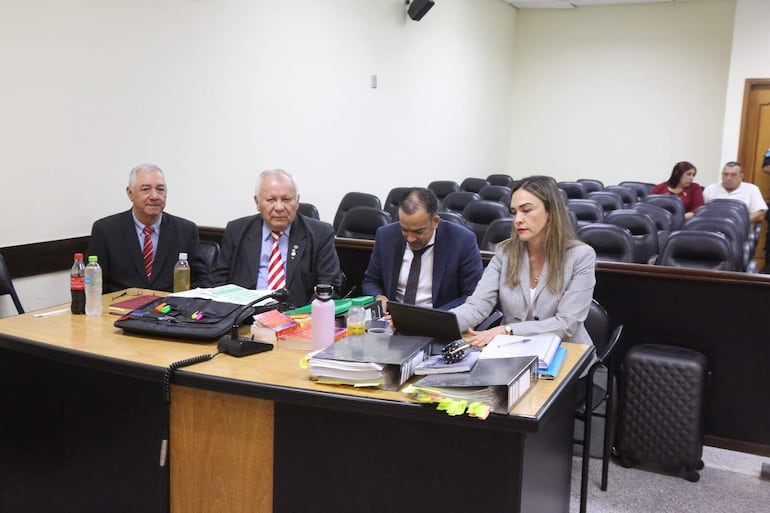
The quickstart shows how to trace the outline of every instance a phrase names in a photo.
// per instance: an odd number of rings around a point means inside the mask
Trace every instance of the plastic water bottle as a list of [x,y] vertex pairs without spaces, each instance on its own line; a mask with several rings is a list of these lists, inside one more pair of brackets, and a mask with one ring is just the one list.
[[315,287],[316,297],[311,304],[311,350],[322,349],[330,345],[334,342],[334,335],[335,325],[334,321],[335,313],[335,305],[332,299],[333,291],[332,285],[326,284],[319,284]]
[[187,257],[188,259],[187,253],[179,253],[179,259],[174,268],[173,281],[173,292],[178,292],[190,290],[191,276],[191,272]]
[[84,257],[82,253],[75,253],[73,265],[71,269],[70,279],[71,297],[71,312],[74,314],[85,314],[85,265],[83,259]]
[[347,335],[353,335],[364,334],[366,331],[366,313],[363,305],[368,303],[372,299],[369,297],[361,297],[352,299],[352,304],[347,314]]
[[88,265],[86,265],[84,274],[85,278],[85,314],[88,316],[97,316],[102,314],[102,270],[98,263],[98,257],[94,255],[88,256]]

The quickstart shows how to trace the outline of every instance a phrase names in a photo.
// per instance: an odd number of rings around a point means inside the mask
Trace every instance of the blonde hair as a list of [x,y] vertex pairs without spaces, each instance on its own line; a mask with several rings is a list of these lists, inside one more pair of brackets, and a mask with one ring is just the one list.
[[[581,243],[577,238],[563,197],[560,192],[556,182],[552,177],[544,176],[531,176],[522,179],[512,185],[512,193],[522,188],[542,201],[549,218],[544,229],[544,244],[545,258],[548,268],[547,286],[552,292],[556,293],[562,289],[564,284],[563,265],[566,250]],[[519,237],[514,223],[510,239],[502,243],[502,248],[508,256],[509,264],[506,279],[508,285],[515,286],[519,284],[519,272],[522,261],[525,257],[526,244]]]

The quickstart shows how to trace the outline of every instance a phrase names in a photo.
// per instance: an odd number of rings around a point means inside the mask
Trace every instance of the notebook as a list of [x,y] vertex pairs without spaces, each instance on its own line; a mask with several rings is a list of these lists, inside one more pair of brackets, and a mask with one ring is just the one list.
[[548,369],[552,362],[561,343],[561,339],[556,335],[552,333],[525,336],[509,335],[497,335],[481,352],[481,359],[487,359],[511,357],[516,356],[537,356],[539,361],[538,367],[543,370]]
[[431,337],[438,343],[432,345],[431,352],[435,354],[440,353],[441,348],[448,343],[463,338],[455,313],[426,307],[411,305],[389,301],[387,308],[398,334]]

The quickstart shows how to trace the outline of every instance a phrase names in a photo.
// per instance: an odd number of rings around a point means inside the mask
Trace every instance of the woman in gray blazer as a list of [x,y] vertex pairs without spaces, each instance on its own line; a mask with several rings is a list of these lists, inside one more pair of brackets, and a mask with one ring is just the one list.
[[[534,335],[548,332],[557,334],[562,340],[590,344],[591,340],[583,325],[588,313],[595,283],[595,252],[591,247],[579,241],[575,235],[564,201],[553,178],[544,176],[530,176],[514,184],[510,208],[514,219],[511,238],[499,243],[475,290],[465,303],[453,309],[463,330],[468,329],[470,344],[483,347],[499,334]],[[497,305],[503,311],[503,322],[500,326],[484,331],[470,329],[486,318]]]

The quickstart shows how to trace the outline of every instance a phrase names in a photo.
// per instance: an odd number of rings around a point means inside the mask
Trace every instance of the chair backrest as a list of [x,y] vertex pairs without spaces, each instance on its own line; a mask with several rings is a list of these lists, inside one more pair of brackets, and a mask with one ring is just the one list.
[[729,199],[714,200],[700,207],[696,212],[695,217],[699,216],[704,217],[729,217],[733,219],[739,227],[747,240],[751,237],[751,224],[749,216],[748,207],[742,201]]
[[201,240],[199,246],[199,254],[205,263],[207,271],[211,270],[218,256],[220,250],[220,246],[218,242],[207,240]]
[[467,224],[461,213],[449,211],[443,211],[437,211],[437,214],[442,220],[460,225],[467,228]]
[[23,314],[24,310],[22,306],[12,281],[8,267],[2,255],[0,255],[0,296],[5,295],[10,295],[16,309],[19,314]]
[[603,223],[592,223],[580,227],[576,235],[587,244],[593,247],[596,253],[597,260],[615,262],[623,262],[632,263],[634,260],[634,249],[633,240],[630,231],[615,225]]
[[391,222],[391,217],[386,211],[369,207],[353,207],[345,213],[336,232],[336,236],[359,239],[374,240],[377,229]]
[[623,204],[623,208],[629,208],[638,202],[638,198],[637,194],[635,190],[628,187],[617,185],[613,185],[607,186],[604,190],[618,194],[622,198]]
[[613,210],[622,209],[623,207],[623,199],[617,193],[608,191],[598,191],[587,193],[585,197],[586,199],[590,199],[595,201],[601,205],[604,212],[606,213]]
[[483,188],[491,184],[485,179],[474,177],[468,177],[463,180],[460,185],[460,189],[463,191],[473,192],[477,193]]
[[682,201],[677,196],[666,194],[649,194],[644,200],[644,202],[659,206],[669,211],[672,215],[672,220],[671,231],[680,230],[684,223],[684,207]]
[[445,197],[442,202],[442,210],[453,212],[462,213],[467,205],[472,202],[480,200],[479,196],[477,193],[465,191],[459,191],[457,192],[452,192]]
[[478,200],[468,204],[463,211],[463,217],[465,218],[468,228],[476,234],[477,239],[477,243],[480,247],[485,232],[487,228],[494,220],[503,218],[510,217],[509,208],[498,202],[485,200]]
[[652,189],[654,188],[654,184],[650,183],[635,181],[622,181],[618,185],[630,188],[636,192],[639,201],[643,200],[646,197],[650,194]]
[[480,249],[486,251],[494,251],[496,244],[511,237],[513,222],[513,218],[499,218],[501,219],[496,219],[489,224],[482,238],[480,245]]
[[439,200],[442,201],[446,196],[452,192],[456,192],[460,191],[460,185],[456,182],[448,180],[441,180],[437,181],[433,181],[428,185],[428,189],[432,190]]
[[593,341],[597,357],[606,367],[611,368],[611,359],[622,335],[623,325],[618,325],[613,330],[610,326],[610,319],[608,314],[604,308],[594,299],[592,299],[587,318],[584,322],[584,327]]
[[579,228],[587,224],[602,222],[604,214],[602,206],[597,201],[581,198],[567,200],[567,208],[575,214]]
[[729,271],[735,271],[736,269],[729,241],[723,233],[718,233],[695,230],[671,232],[663,246],[655,263],[659,265]]
[[669,211],[657,205],[652,204],[641,201],[634,205],[633,210],[649,215],[655,224],[658,232],[658,240],[659,248],[663,246],[668,235],[671,231],[672,221],[673,216]]
[[315,219],[320,220],[320,216],[317,208],[313,204],[300,202],[298,206],[298,212],[304,216]]
[[490,185],[498,185],[505,186],[510,188],[515,181],[511,175],[505,174],[489,174],[486,179]]
[[590,179],[582,178],[577,180],[577,182],[582,184],[586,194],[591,192],[602,191],[605,187],[603,182],[597,179]]
[[511,195],[512,193],[510,188],[506,186],[496,185],[490,185],[483,188],[478,192],[480,199],[500,202],[506,206],[510,206]]
[[652,258],[659,253],[658,233],[656,225],[650,216],[646,214],[633,209],[621,209],[606,213],[604,219],[604,223],[613,224],[628,229],[631,233],[634,245],[634,262],[648,264]]
[[399,206],[405,195],[412,188],[408,187],[395,187],[389,191],[382,208],[391,215],[392,220],[398,220],[398,212]]
[[700,216],[696,215],[684,223],[683,230],[689,231],[696,230],[721,233],[727,238],[730,243],[737,271],[746,271],[751,257],[750,243],[746,239],[746,234],[741,232],[742,228],[737,225],[733,218],[722,216]]
[[333,223],[333,227],[335,232],[338,230],[340,223],[346,212],[355,207],[363,206],[378,209],[382,209],[380,200],[377,196],[369,193],[357,192],[348,192],[343,197],[338,206]]
[[585,198],[586,194],[585,188],[583,184],[579,182],[569,181],[562,181],[557,183],[558,188],[564,191],[567,195],[567,199],[578,199]]

